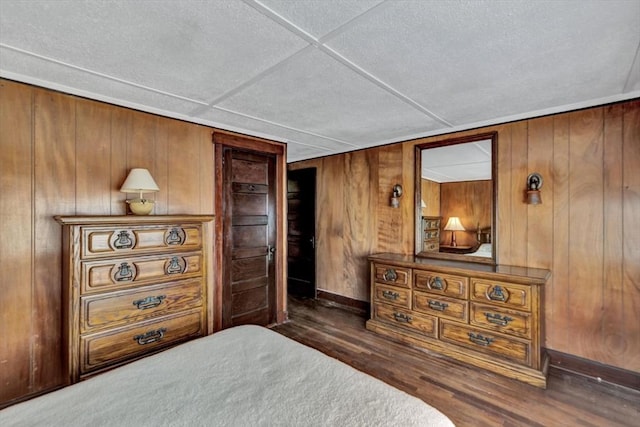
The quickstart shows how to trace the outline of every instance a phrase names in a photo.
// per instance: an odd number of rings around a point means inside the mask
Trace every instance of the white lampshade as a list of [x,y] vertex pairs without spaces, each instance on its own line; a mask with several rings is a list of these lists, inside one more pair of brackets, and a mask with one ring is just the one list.
[[446,225],[445,226],[444,230],[449,231],[465,231],[465,230],[461,223],[459,218],[457,217],[450,217]]
[[133,168],[129,173],[125,181],[121,187],[120,191],[127,193],[139,193],[141,194],[147,192],[155,192],[159,191],[159,188],[147,169],[139,168]]
[[427,206],[425,202],[423,201],[425,200],[421,200],[421,208],[426,208]]
[[143,193],[148,192],[155,192],[159,191],[159,188],[147,169],[139,168],[134,168],[129,173],[125,181],[121,187],[120,191],[126,193],[139,193],[139,198],[125,201],[129,206],[132,213],[136,215],[146,215],[150,214],[154,206],[154,201],[143,199]]

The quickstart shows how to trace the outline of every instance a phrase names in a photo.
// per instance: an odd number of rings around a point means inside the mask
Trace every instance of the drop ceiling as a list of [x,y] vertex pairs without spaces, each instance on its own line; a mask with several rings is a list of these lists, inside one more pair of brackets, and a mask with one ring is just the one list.
[[0,0],[0,76],[114,104],[288,143],[288,161],[312,158],[411,139],[640,97],[640,0],[479,1],[391,0],[148,0],[78,1]]

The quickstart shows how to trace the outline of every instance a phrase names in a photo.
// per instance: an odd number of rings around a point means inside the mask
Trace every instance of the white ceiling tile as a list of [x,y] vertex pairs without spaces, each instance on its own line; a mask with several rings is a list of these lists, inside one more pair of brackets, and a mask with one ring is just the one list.
[[[371,83],[317,49],[309,49],[305,54],[298,56],[275,74],[270,75],[220,104],[225,109],[244,112],[251,116],[259,117],[272,122],[357,144],[386,139],[406,133],[433,129],[438,125],[430,118]],[[262,102],[256,103],[257,98]]]
[[607,2],[612,7],[604,7],[602,2],[536,2],[483,2],[479,1],[451,2],[394,1],[387,7],[373,13],[370,20],[361,20],[349,31],[328,42],[330,46],[379,78],[445,119],[456,124],[468,123],[592,99],[622,92],[640,37],[640,2]]
[[262,0],[261,3],[288,21],[296,24],[299,28],[317,39],[334,30],[383,1],[384,0],[307,0],[303,1],[281,0]]
[[307,44],[302,40],[241,1],[226,1],[166,0],[144,1],[117,0],[106,2],[49,1],[3,2],[0,18],[0,42],[92,70],[189,98],[207,100],[218,96],[284,59]]
[[3,66],[2,75],[9,78],[22,78],[28,83],[47,86],[60,91],[67,92],[77,95],[164,115],[185,115],[201,104],[126,84],[103,77],[85,72],[8,49],[0,46],[0,62]]

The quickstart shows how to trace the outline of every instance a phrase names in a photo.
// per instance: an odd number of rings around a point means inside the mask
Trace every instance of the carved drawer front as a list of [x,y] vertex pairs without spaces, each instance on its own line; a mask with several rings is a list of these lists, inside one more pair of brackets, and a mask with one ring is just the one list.
[[380,283],[391,284],[396,286],[409,287],[411,282],[411,269],[400,267],[379,264],[375,264],[374,269],[375,281]]
[[466,299],[468,294],[468,287],[469,279],[466,277],[437,273],[428,271],[416,270],[414,273],[414,288],[417,289],[454,297]]
[[436,316],[451,319],[467,323],[468,318],[468,302],[451,298],[441,296],[422,292],[414,291],[413,296],[413,309],[422,313],[430,314]]
[[493,281],[480,279],[471,279],[471,299],[477,301],[489,302],[500,305],[512,307],[518,309],[531,311],[531,291],[529,287],[525,285],[519,285],[510,283]]
[[203,335],[203,327],[202,310],[194,310],[186,313],[137,324],[125,328],[121,328],[97,334],[85,335],[80,337],[80,368],[81,374],[86,374],[92,371],[145,354],[194,337]]
[[407,308],[410,308],[411,302],[410,293],[410,289],[384,285],[379,284],[375,284],[375,296],[374,294],[375,301],[387,303]]
[[432,240],[434,241],[425,241],[424,243],[423,250],[426,251],[431,252],[440,250],[439,249],[439,242],[436,240]]
[[441,340],[459,345],[482,353],[489,354],[520,363],[530,365],[531,361],[531,346],[529,342],[523,341],[479,328],[470,327],[445,320],[441,320],[440,325],[440,336]]
[[433,337],[437,337],[437,325],[438,319],[434,317],[426,315],[420,315],[410,311],[383,304],[375,304],[374,307],[375,312],[374,317],[378,319],[401,327],[410,329],[420,333],[426,336]]
[[107,227],[82,227],[81,238],[83,242],[81,255],[83,259],[115,255],[125,253],[144,253],[161,251],[188,250],[200,249],[202,245],[202,234],[200,225],[152,225],[124,227],[111,226]]
[[203,302],[202,288],[200,279],[134,289],[124,292],[101,294],[81,298],[80,309],[81,333],[106,327],[110,328],[151,318],[173,313],[190,308],[202,306]]
[[531,338],[532,318],[530,313],[507,309],[479,303],[471,303],[470,318],[470,324],[475,325],[524,338]]
[[160,281],[173,281],[184,278],[197,277],[202,276],[202,266],[203,262],[201,253],[179,253],[155,256],[118,258],[102,260],[85,261],[81,263],[82,294],[113,289],[118,289],[135,285],[143,285],[147,283],[156,283]]

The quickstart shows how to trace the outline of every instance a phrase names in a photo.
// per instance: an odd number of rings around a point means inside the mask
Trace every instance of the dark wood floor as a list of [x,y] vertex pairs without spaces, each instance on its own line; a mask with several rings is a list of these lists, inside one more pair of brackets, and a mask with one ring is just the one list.
[[471,426],[640,426],[640,393],[633,390],[599,383],[554,369],[550,372],[548,387],[544,390],[479,369],[465,366],[450,359],[392,342],[365,329],[365,316],[356,312],[310,300],[290,299],[288,307],[290,322],[274,327],[275,331],[323,352],[425,401],[447,415],[458,427]]

